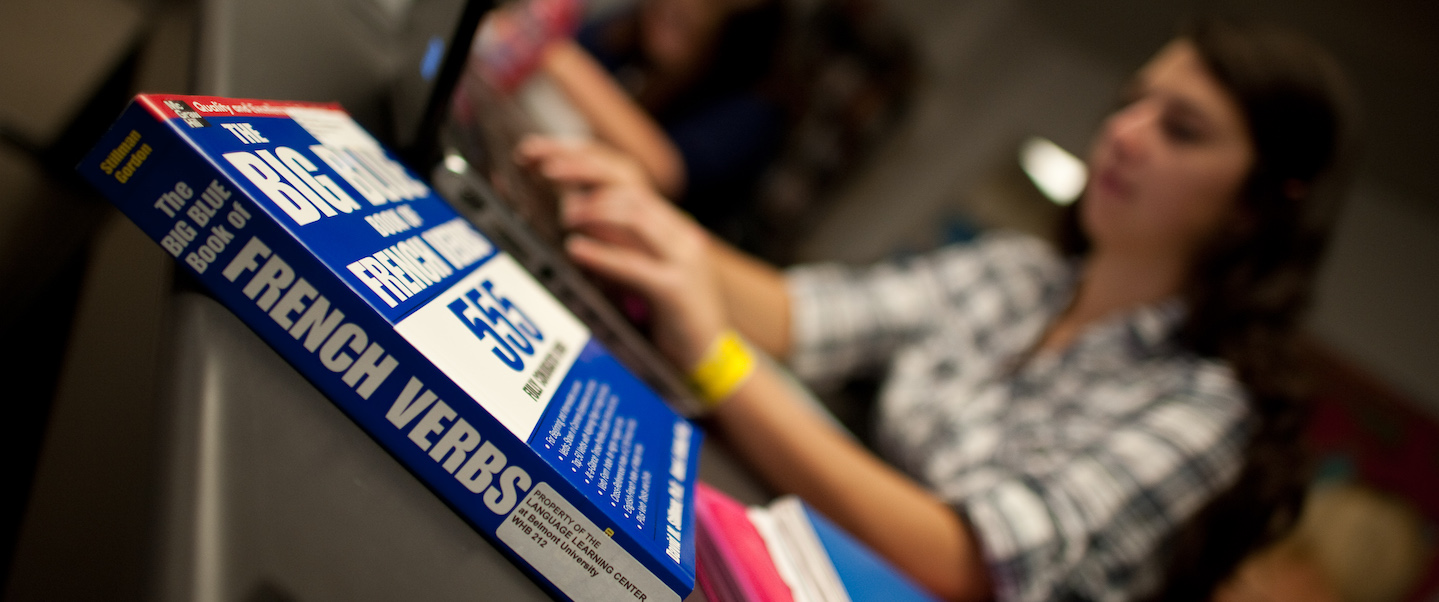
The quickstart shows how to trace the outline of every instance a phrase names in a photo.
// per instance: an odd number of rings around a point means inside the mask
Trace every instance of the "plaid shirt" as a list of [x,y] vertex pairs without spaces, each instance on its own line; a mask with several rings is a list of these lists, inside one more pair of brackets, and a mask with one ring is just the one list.
[[824,265],[796,268],[787,275],[793,302],[795,351],[789,363],[799,377],[812,383],[843,378],[865,370],[888,369],[879,398],[877,447],[884,456],[952,504],[968,521],[982,547],[1001,600],[1128,599],[1157,585],[1162,576],[1159,551],[1179,525],[1238,476],[1244,444],[1255,423],[1240,385],[1226,364],[1196,356],[1176,346],[1171,336],[1185,313],[1178,299],[1147,307],[1090,326],[1066,351],[1030,353],[1049,324],[1070,302],[1077,282],[1077,269],[1035,238],[991,234],[970,245],[946,248],[921,258],[863,269]]

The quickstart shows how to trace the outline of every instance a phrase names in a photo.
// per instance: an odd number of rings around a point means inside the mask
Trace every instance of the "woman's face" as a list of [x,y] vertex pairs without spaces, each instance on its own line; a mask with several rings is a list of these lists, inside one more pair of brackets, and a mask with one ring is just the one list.
[[1153,254],[1188,261],[1212,237],[1237,217],[1237,198],[1254,162],[1255,152],[1239,105],[1206,70],[1196,50],[1186,40],[1177,40],[1164,47],[1135,77],[1123,107],[1106,119],[1089,156],[1090,177],[1081,208],[1082,225],[1097,249]]
[[721,3],[715,0],[651,0],[642,5],[641,19],[642,37],[648,57],[662,72],[678,73],[697,68],[715,37],[724,16]]

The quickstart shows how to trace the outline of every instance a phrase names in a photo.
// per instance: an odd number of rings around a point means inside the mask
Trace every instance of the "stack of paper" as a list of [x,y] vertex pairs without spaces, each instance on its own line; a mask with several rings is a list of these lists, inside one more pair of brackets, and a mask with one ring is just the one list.
[[908,600],[925,601],[934,600],[889,563],[794,496],[784,496],[767,507],[746,507],[701,482],[696,489],[698,584],[712,602],[768,601],[823,602],[863,602],[873,600]]

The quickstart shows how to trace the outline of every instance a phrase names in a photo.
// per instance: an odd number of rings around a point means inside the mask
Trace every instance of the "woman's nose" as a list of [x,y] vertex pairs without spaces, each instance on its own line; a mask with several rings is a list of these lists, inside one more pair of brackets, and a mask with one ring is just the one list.
[[1139,101],[1123,109],[1111,117],[1107,128],[1107,134],[1117,158],[1124,160],[1134,160],[1144,157],[1154,137],[1158,116],[1157,108],[1145,101]]

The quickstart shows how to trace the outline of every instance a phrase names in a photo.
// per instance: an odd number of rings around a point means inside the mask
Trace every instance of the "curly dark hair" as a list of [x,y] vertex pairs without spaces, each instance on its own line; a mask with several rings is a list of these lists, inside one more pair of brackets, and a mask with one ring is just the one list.
[[[1353,100],[1336,61],[1312,43],[1289,31],[1204,19],[1191,24],[1178,36],[1194,45],[1208,71],[1240,105],[1257,156],[1241,192],[1239,215],[1210,241],[1193,268],[1184,294],[1190,312],[1178,333],[1180,344],[1194,353],[1227,361],[1243,384],[1259,423],[1246,448],[1243,466],[1236,481],[1179,528],[1167,549],[1166,577],[1153,600],[1204,600],[1237,566],[1247,553],[1276,539],[1295,524],[1309,477],[1298,441],[1304,421],[1304,392],[1295,354],[1299,320],[1310,301],[1313,281],[1341,200],[1356,143]],[[1079,224],[1078,211],[1071,207],[1061,224],[1060,243],[1066,253],[1077,256],[1087,253],[1090,244]]]

